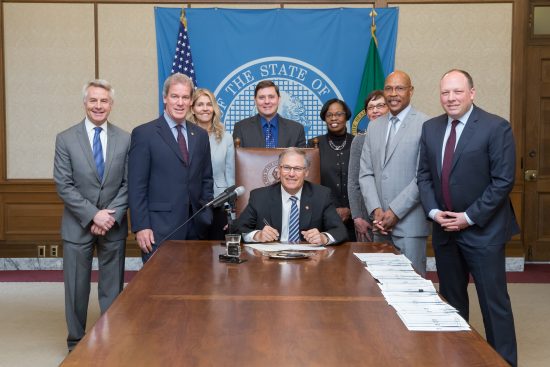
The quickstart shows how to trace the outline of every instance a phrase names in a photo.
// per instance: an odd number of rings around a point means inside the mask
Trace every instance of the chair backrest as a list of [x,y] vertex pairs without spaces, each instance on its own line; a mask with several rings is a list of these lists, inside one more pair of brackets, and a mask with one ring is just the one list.
[[[236,211],[237,217],[243,211],[247,204],[249,199],[249,194],[253,189],[270,185],[278,181],[278,160],[279,154],[286,148],[242,148],[236,145],[235,150],[235,182],[237,186],[245,186],[246,192],[236,200]],[[318,148],[303,148],[310,160],[311,164],[308,175],[306,179],[311,182],[320,184],[320,157]]]

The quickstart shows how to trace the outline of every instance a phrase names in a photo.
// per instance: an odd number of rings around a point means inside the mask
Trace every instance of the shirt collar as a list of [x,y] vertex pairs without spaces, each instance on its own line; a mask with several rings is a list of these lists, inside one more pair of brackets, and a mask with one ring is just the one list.
[[268,123],[270,123],[273,128],[277,128],[278,126],[278,114],[277,114],[269,121],[264,117],[260,115],[260,119],[262,126],[262,128],[266,128]]
[[[468,111],[463,115],[459,118],[456,120],[459,120],[459,122],[465,125],[469,118],[473,110],[474,105],[472,103],[472,105]],[[448,117],[448,124],[451,124],[455,119],[454,119],[449,116]]]
[[296,194],[292,195],[285,190],[281,184],[281,195],[283,202],[290,200],[290,197],[293,196],[297,197],[299,201],[301,199],[301,195],[303,188],[304,187],[300,188],[300,189]]
[[[170,128],[171,129],[175,128],[178,124],[165,112],[164,111],[163,115],[168,124]],[[187,131],[187,127],[186,122],[188,121],[184,121],[181,125],[184,130]]]
[[[408,106],[395,116],[399,119],[399,122],[405,121],[404,120],[406,116],[409,112],[411,110],[412,106],[409,104]],[[390,118],[394,116],[390,112],[388,115],[388,119],[392,119]]]
[[94,131],[94,128],[97,127],[101,127],[106,134],[107,132],[107,128],[108,124],[106,120],[103,124],[102,124],[99,126],[96,125],[90,121],[88,117],[85,118],[85,123],[86,131]]

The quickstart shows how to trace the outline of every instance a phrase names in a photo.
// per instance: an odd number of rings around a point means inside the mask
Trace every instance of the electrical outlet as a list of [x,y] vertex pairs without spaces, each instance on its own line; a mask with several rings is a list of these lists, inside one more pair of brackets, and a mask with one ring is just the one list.
[[58,257],[58,245],[51,245],[50,248],[50,257]]
[[38,254],[36,255],[40,258],[44,258],[46,255],[46,246],[44,245],[38,245],[37,248]]

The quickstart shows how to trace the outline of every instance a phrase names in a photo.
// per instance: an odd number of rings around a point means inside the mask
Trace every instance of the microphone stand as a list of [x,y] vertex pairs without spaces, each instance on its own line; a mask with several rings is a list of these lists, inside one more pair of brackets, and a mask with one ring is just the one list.
[[236,214],[235,207],[235,202],[236,198],[232,198],[232,199],[228,201],[228,205],[225,208],[226,215],[227,219],[227,229],[226,234],[230,234],[234,233],[234,229],[233,227],[235,219]]

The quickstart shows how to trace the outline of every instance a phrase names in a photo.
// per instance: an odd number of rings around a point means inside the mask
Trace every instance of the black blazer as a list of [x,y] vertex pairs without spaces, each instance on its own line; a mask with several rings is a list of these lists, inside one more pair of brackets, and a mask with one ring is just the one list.
[[[233,139],[239,138],[241,142],[239,147],[247,148],[251,147],[256,148],[265,148],[265,139],[261,125],[260,114],[255,114],[257,115],[241,120],[235,124],[233,132]],[[278,148],[295,147],[303,148],[306,147],[305,134],[303,126],[298,122],[284,118],[278,115]]]
[[[347,231],[336,211],[331,199],[331,192],[328,188],[305,181],[302,191],[300,203],[300,231],[316,228],[321,232],[327,232],[331,234],[337,243],[347,240]],[[280,232],[282,227],[282,210],[281,187],[280,182],[273,185],[253,190],[250,194],[250,198],[247,206],[238,219],[238,224],[239,232],[244,234],[256,230],[260,230],[265,226],[264,219]],[[301,241],[304,241],[302,235],[300,234]]]
[[[461,135],[455,150],[449,181],[454,212],[464,212],[476,224],[454,234],[456,239],[472,245],[503,244],[520,230],[508,195],[514,186],[515,170],[515,146],[510,123],[475,106]],[[443,199],[441,185],[442,146],[448,118],[445,114],[424,122],[421,139],[420,155],[417,179],[421,201],[426,213],[433,209],[446,210]],[[433,222],[433,239],[436,244],[446,243],[451,233],[443,231],[440,225]]]

